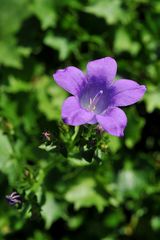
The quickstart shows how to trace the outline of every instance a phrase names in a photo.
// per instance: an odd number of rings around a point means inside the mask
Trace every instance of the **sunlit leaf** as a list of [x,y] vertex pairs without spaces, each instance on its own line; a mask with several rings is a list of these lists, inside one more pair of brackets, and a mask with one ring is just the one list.
[[32,1],[31,10],[39,19],[41,21],[42,27],[44,30],[50,27],[52,27],[53,28],[56,24],[57,17],[56,12],[54,8],[54,1],[50,0],[34,0]]
[[140,44],[139,43],[132,40],[130,34],[128,30],[127,32],[127,29],[122,28],[118,28],[116,34],[114,44],[114,48],[116,53],[120,53],[124,51],[126,51],[134,55],[135,55],[139,52],[140,48]]
[[66,200],[74,204],[76,210],[77,209],[84,207],[88,207],[95,206],[99,212],[103,211],[103,210],[106,205],[106,200],[100,195],[95,191],[94,186],[95,188],[95,183],[93,179],[91,179],[87,178],[89,179],[84,179],[78,184],[72,187],[69,190],[66,194],[65,196]]
[[150,113],[154,111],[156,109],[160,109],[160,88],[152,88],[148,90],[144,99],[146,103],[147,111]]
[[45,226],[47,229],[50,228],[50,227],[54,221],[55,221],[59,218],[62,217],[63,213],[63,209],[62,208],[58,203],[58,202],[55,201],[54,196],[52,192],[47,192],[46,195],[46,199],[45,203],[42,207],[42,215],[45,220]]
[[59,59],[61,60],[65,60],[68,56],[72,48],[72,45],[65,37],[55,36],[50,32],[48,33],[47,34],[44,39],[44,43],[48,46],[54,49],[59,51]]

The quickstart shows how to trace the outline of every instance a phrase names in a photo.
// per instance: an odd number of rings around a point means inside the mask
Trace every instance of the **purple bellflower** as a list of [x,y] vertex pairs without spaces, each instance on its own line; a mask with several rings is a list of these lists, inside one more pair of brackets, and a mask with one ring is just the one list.
[[87,73],[85,74],[79,69],[75,67],[71,66],[66,68],[62,70],[58,70],[53,76],[57,84],[73,95],[67,98],[64,102],[62,108],[62,118],[64,122],[69,125],[76,126],[84,124],[93,124],[98,123],[106,131],[110,134],[116,136],[120,137],[124,135],[124,130],[126,126],[127,122],[127,118],[124,112],[119,107],[127,106],[135,103],[141,99],[147,89],[144,85],[140,85],[134,81],[125,79],[121,79],[116,81],[114,80],[116,75],[117,67],[117,63],[112,57],[106,57],[101,59],[90,61],[87,65]]

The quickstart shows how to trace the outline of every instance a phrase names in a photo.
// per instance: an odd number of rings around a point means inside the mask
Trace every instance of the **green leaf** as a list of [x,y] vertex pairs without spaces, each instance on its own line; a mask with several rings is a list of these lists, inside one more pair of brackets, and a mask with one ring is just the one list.
[[150,86],[149,88],[148,86],[148,91],[146,93],[144,97],[144,101],[146,102],[147,111],[150,113],[154,111],[156,109],[160,109],[160,88],[158,87]]
[[121,1],[119,0],[105,1],[107,0],[101,0],[97,1],[93,1],[93,4],[89,6],[88,6],[84,9],[89,13],[95,14],[98,17],[103,17],[106,21],[107,23],[111,24],[115,24],[121,17],[123,13],[122,9],[121,8]]
[[41,22],[42,26],[42,29],[46,30],[47,28],[52,27],[52,28],[56,25],[57,17],[56,10],[55,12],[54,5],[54,1],[50,0],[33,0],[31,7],[31,11],[36,15]]
[[18,174],[21,170],[21,168],[19,167],[17,162],[13,155],[13,150],[11,145],[6,135],[3,134],[1,130],[0,132],[0,171],[8,175],[8,177],[10,184],[14,184],[17,179]]
[[94,186],[95,188],[95,183],[93,179],[89,178],[86,178],[81,181],[76,185],[71,187],[65,196],[66,200],[74,204],[75,209],[77,210],[83,207],[90,207],[95,206],[99,212],[102,212],[107,203],[105,199],[98,193],[95,191]]
[[3,166],[3,163],[10,158],[10,157],[13,153],[13,150],[9,141],[6,135],[3,134],[1,130],[0,133],[0,168],[4,167]]
[[43,217],[45,220],[45,225],[46,229],[49,229],[54,221],[56,221],[56,220],[64,215],[63,212],[62,206],[60,206],[56,200],[55,201],[54,196],[52,192],[46,192],[46,199],[45,203],[42,207],[42,212],[41,212]]
[[12,67],[20,69],[22,66],[21,57],[16,44],[15,39],[11,38],[3,41],[0,41],[0,64],[4,64],[3,65]]
[[22,67],[22,57],[28,57],[30,55],[31,51],[31,49],[30,48],[20,47],[22,46],[17,46],[17,44],[14,38],[11,37],[3,41],[0,41],[0,64],[2,64],[6,66],[13,67],[19,69],[23,68]]
[[72,44],[64,37],[58,36],[54,36],[53,33],[49,32],[48,32],[45,37],[44,39],[44,43],[48,46],[58,51],[59,53],[59,59],[61,60],[65,60],[68,56],[69,55],[71,50],[72,50]]
[[141,136],[141,131],[143,128],[145,123],[145,119],[139,116],[135,108],[131,107],[133,108],[128,109],[127,114],[126,114],[128,119],[128,123],[125,132],[125,143],[128,148],[133,148],[134,145],[140,140]]
[[20,79],[15,78],[12,74],[10,77],[9,75],[9,86],[7,88],[7,92],[12,93],[25,92],[29,92],[31,89],[31,85],[27,82],[25,82]]
[[121,27],[122,28],[117,29],[115,37],[114,45],[114,49],[116,53],[120,53],[124,51],[126,51],[134,55],[135,55],[139,52],[140,48],[140,44],[138,42],[134,42],[131,38],[131,35],[128,30],[128,33],[127,30]]
[[151,220],[151,227],[154,229],[152,230],[159,231],[160,229],[160,217],[158,216],[153,216]]
[[71,218],[70,216],[68,220],[68,225],[70,229],[77,229],[79,226],[80,228],[80,226],[83,222],[83,217],[81,215],[77,215]]
[[71,166],[78,167],[84,167],[90,165],[90,163],[83,159],[73,158],[75,157],[69,157],[68,160],[71,165]]
[[117,209],[117,211],[112,211],[111,214],[110,212],[106,218],[105,223],[107,227],[110,227],[114,229],[115,228],[122,222],[123,222],[125,218],[122,211],[121,211]]
[[110,136],[109,139],[109,148],[111,151],[111,152],[115,153],[116,152],[120,149],[121,145],[121,143],[120,139],[114,136]]
[[[19,29],[24,19],[30,15],[28,0],[20,0],[22,1],[16,0],[1,0],[1,11],[0,18],[1,40],[4,39],[6,40],[6,37],[8,37],[17,32]],[[25,12],[24,10],[25,8]]]
[[41,112],[46,116],[48,120],[59,119],[61,114],[60,113],[61,107],[64,100],[67,94],[65,91],[55,84],[51,76],[50,78],[43,76],[37,81],[36,87],[35,85],[37,99],[38,101],[38,107],[40,111]]
[[56,146],[51,143],[52,144],[48,145],[45,143],[44,143],[40,145],[39,148],[48,152],[56,148]]
[[140,196],[140,195],[146,186],[147,183],[145,182],[144,178],[145,176],[143,172],[137,172],[131,169],[127,168],[126,168],[121,171],[120,172],[118,176],[118,190],[120,194],[120,195],[125,196],[130,196],[134,198],[139,198]]
[[[7,94],[3,93],[3,90],[0,96],[0,107],[4,118],[5,117],[8,121],[10,125],[11,123],[11,127],[16,126],[18,126],[20,123],[20,119],[17,115],[17,102],[15,101],[11,101]],[[11,106],[9,107],[6,106]]]
[[0,36],[0,64],[11,67],[18,68],[18,69],[22,68],[22,62],[21,57],[27,54],[28,57],[28,50],[25,50],[25,48],[20,47],[15,36],[15,33],[19,30],[22,23],[25,18],[30,15],[29,6],[28,1],[26,0],[18,1],[20,0],[10,0],[4,1],[6,0],[1,0],[1,6],[0,23],[0,27],[1,31]]

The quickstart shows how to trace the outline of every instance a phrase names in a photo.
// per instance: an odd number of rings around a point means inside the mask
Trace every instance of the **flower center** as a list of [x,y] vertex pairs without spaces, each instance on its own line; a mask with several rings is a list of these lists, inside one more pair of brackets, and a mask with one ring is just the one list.
[[96,110],[96,106],[100,99],[103,94],[103,90],[101,90],[93,97],[95,98],[90,98],[89,101],[89,105],[87,106],[87,110],[93,112]]

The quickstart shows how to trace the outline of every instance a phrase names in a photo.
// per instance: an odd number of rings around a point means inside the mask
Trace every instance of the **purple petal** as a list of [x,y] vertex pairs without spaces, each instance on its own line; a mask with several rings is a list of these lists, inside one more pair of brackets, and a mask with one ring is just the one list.
[[88,122],[88,124],[96,124],[97,122],[96,116],[94,116],[91,121]]
[[99,82],[102,81],[104,82],[104,80],[107,84],[108,86],[114,79],[116,74],[117,68],[117,64],[115,60],[113,58],[109,57],[106,57],[104,58],[92,61],[87,64],[87,75],[89,80],[93,80],[94,81],[98,80]]
[[67,98],[64,102],[62,108],[62,118],[64,122],[65,123],[69,125],[76,126],[90,122],[93,118],[95,113],[87,111],[86,110],[81,108],[79,102],[77,98],[72,96],[72,97]]
[[96,116],[97,120],[104,130],[108,132],[109,134],[120,137],[124,135],[124,132],[123,132],[126,126],[127,122],[127,118],[125,114],[120,108],[115,107],[113,108],[108,109],[105,115],[98,115]]
[[56,71],[56,72],[53,76],[57,84],[73,95],[78,95],[80,91],[80,90],[83,86],[84,85],[86,80],[85,76],[82,71],[75,67],[71,66],[64,69]]
[[146,88],[144,85],[140,85],[137,83],[131,80],[122,79],[115,82],[111,89],[111,94],[110,92],[111,98],[110,105],[113,106],[127,106],[135,103],[140,100],[143,96],[146,90]]

